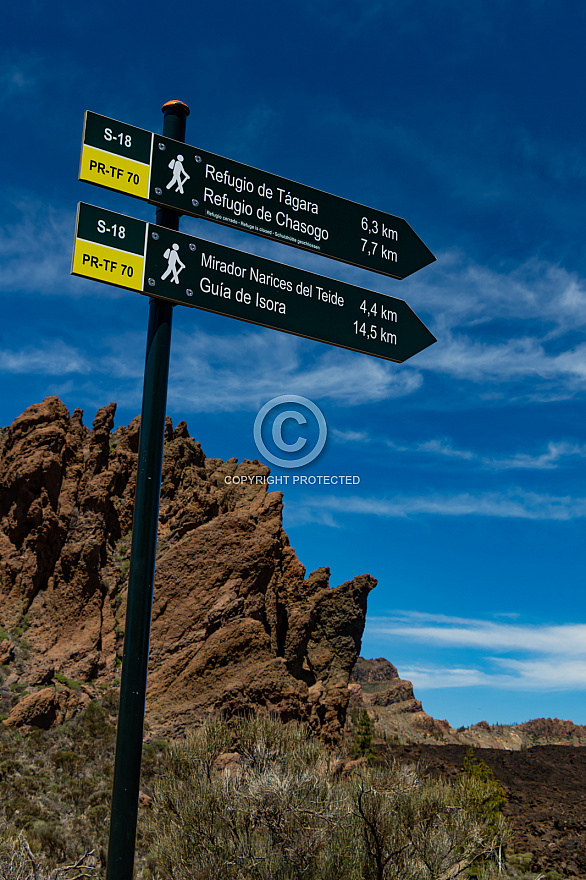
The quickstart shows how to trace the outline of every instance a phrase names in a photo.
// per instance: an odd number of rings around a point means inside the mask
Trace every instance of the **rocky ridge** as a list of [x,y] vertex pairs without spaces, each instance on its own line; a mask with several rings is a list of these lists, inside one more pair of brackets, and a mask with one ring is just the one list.
[[439,720],[427,714],[424,710],[421,701],[415,698],[412,682],[401,679],[396,668],[385,658],[367,659],[359,657],[351,675],[349,687],[351,708],[366,708],[374,723],[376,738],[403,744],[463,745],[476,748],[518,751],[534,746],[562,745],[569,746],[586,746],[586,726],[558,719],[536,719],[517,725],[490,725],[484,720],[466,728],[454,729],[447,720]]
[[[180,737],[209,712],[240,713],[264,707],[283,718],[304,720],[327,741],[339,736],[349,699],[348,680],[360,650],[368,594],[377,582],[366,574],[330,590],[327,567],[306,575],[282,527],[282,494],[268,493],[265,484],[227,485],[225,476],[268,475],[268,469],[259,462],[207,458],[182,421],[175,428],[168,418],[166,425],[146,716],[151,736]],[[12,689],[4,726],[31,724],[46,727],[69,717],[99,689],[116,683],[122,652],[140,419],[113,431],[115,403],[99,409],[90,431],[83,423],[81,409],[70,413],[58,398],[50,397],[28,409],[0,434],[0,653],[5,687]]]

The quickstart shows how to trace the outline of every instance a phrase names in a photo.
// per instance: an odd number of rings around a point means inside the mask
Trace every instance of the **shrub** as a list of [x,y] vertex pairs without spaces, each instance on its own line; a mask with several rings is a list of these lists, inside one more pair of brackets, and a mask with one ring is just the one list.
[[61,673],[56,673],[54,677],[58,682],[73,690],[78,690],[81,688],[82,682],[70,679]]
[[57,823],[40,820],[33,822],[29,832],[33,838],[39,842],[39,846],[50,853],[54,853],[61,852],[64,856],[64,841],[62,831]]
[[[51,870],[43,854],[36,851],[34,840],[28,841],[23,831],[17,834],[11,833],[9,829],[4,829],[0,834],[0,877],[4,880],[65,880],[65,878],[89,878],[96,877],[99,863],[92,852],[86,852],[72,864],[59,866]],[[58,840],[58,830],[51,829],[49,833],[53,842]],[[42,829],[41,834],[45,833],[46,829]]]
[[374,729],[374,725],[366,709],[363,709],[358,720],[354,737],[353,752],[354,757],[358,758],[363,757],[368,757],[372,755],[371,746]]
[[[463,872],[476,858],[492,853],[507,837],[503,819],[493,827],[491,817],[482,813],[487,783],[468,776],[456,785],[420,778],[415,769],[391,761],[364,768],[349,780],[330,772],[331,757],[320,744],[311,741],[304,728],[257,717],[237,722],[232,732],[224,721],[209,722],[182,744],[170,747],[166,757],[166,772],[155,784],[153,809],[148,819],[147,835],[151,846],[149,862],[157,877],[187,880],[287,880],[367,880],[448,880]],[[220,765],[233,768],[219,771]]]
[[[322,747],[311,742],[303,729],[295,726],[286,727],[269,719],[256,718],[236,723],[233,737],[224,721],[208,723],[183,745],[171,747],[168,754],[169,774],[155,785],[155,803],[150,825],[152,848],[151,858],[163,876],[191,880],[222,878],[226,880],[268,880],[272,878],[339,878],[347,846],[343,833],[352,822],[347,798],[329,781],[327,769],[329,757]],[[240,766],[232,774],[214,772],[214,762],[234,741],[239,746]]]
[[504,845],[508,836],[504,831],[506,825],[503,814],[507,801],[503,787],[499,781],[495,778],[492,769],[483,761],[475,757],[474,750],[470,747],[464,760],[464,773],[457,779],[457,786],[461,789],[464,800],[471,814],[484,824],[487,833],[496,843],[490,851],[483,853],[479,853],[475,860],[476,864],[485,865],[488,858],[497,858],[500,871]]
[[496,831],[505,806],[507,802],[504,789],[499,781],[495,778],[492,770],[485,762],[474,757],[474,750],[470,748],[464,761],[464,774],[459,777],[458,784],[463,787],[470,789],[470,783],[475,782],[480,784],[475,788],[477,795],[477,802],[469,804],[477,816],[486,819],[490,828]]
[[51,754],[50,758],[55,767],[60,769],[69,774],[73,774],[82,762],[81,756],[74,752],[68,749],[63,749]]

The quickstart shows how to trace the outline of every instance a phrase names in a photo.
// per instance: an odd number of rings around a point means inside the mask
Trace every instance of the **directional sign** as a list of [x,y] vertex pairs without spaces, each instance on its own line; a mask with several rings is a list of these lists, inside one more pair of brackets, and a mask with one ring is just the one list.
[[205,310],[400,363],[434,343],[436,339],[404,301],[252,255],[195,237],[89,205],[79,203],[71,274],[106,282],[180,304]]
[[110,188],[186,214],[220,223],[393,277],[402,279],[434,261],[435,257],[405,220],[188,145],[88,111],[86,115],[79,178],[84,181]]

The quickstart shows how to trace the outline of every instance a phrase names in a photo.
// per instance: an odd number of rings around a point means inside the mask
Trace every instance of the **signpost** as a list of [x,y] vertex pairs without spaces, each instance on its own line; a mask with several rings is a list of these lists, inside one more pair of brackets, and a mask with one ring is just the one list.
[[177,141],[88,111],[85,120],[79,179],[121,192],[182,213],[213,221],[395,278],[402,279],[434,261],[435,257],[405,220]]
[[[173,307],[168,301],[152,298],[149,303],[149,318],[147,336],[132,535],[132,544],[128,586],[127,605],[113,784],[106,880],[132,880],[133,874],[148,664],[164,440]],[[170,101],[163,106],[165,134],[180,140],[184,139],[188,106],[179,101]],[[125,227],[111,229],[105,234],[120,242],[126,242],[130,249],[122,252],[130,267],[139,247],[135,238],[136,227]],[[157,210],[157,222],[174,230],[179,226],[177,213]],[[107,273],[111,268],[105,263],[119,249],[106,246],[99,261]]]
[[404,301],[272,261],[80,202],[78,209],[72,273],[154,296],[179,304],[202,309],[400,363],[432,344],[437,340]]
[[149,295],[150,301],[125,634],[106,880],[132,880],[136,831],[164,433],[173,303],[194,307],[400,363],[437,341],[404,301],[177,232],[180,213],[202,218],[401,279],[436,259],[404,220],[184,144],[187,106],[178,100],[164,104],[163,136],[87,111],[85,121],[79,178],[157,204],[157,225],[82,203],[78,207],[71,273]]

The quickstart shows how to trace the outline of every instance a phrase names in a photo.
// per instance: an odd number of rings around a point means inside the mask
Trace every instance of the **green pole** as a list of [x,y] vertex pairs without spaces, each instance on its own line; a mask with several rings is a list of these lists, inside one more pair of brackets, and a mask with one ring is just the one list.
[[[106,880],[132,880],[133,872],[142,750],[155,564],[162,467],[173,306],[163,300],[150,299],[149,313],[132,540],[120,699],[117,733]],[[180,101],[171,101],[164,105],[163,135],[181,141],[185,141],[185,128],[189,107]],[[178,230],[179,214],[165,209],[157,209],[157,223]]]

